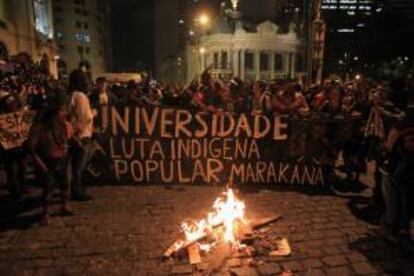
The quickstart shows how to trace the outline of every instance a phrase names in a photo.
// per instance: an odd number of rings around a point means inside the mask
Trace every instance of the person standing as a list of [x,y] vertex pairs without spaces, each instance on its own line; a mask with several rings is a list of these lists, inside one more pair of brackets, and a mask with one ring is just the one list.
[[74,130],[74,139],[70,149],[72,172],[73,179],[71,188],[72,192],[72,200],[85,201],[92,199],[89,195],[87,195],[85,186],[82,180],[87,165],[91,156],[92,146],[93,122],[94,116],[97,114],[91,108],[90,102],[86,94],[88,92],[89,84],[87,75],[79,69],[72,72],[69,79],[69,90],[71,94],[69,109]]
[[414,255],[414,244],[410,232],[410,192],[414,177],[414,106],[409,106],[405,111],[405,118],[391,130],[385,143],[385,146],[390,155],[388,169],[389,173],[387,177],[383,177],[382,182],[382,189],[386,206],[384,214],[381,220],[381,231],[390,241],[398,241],[404,250]]
[[[18,145],[15,147],[8,149],[3,148],[0,143],[0,160],[4,165],[8,187],[10,193],[10,197],[14,200],[18,200],[22,199],[23,192],[25,188],[25,184],[26,163],[25,165],[26,154],[23,145]],[[1,114],[2,112],[11,114],[23,110],[19,103],[15,94],[7,94],[2,101],[4,101],[4,105],[0,113]]]
[[54,184],[58,184],[61,191],[61,216],[69,216],[74,214],[71,210],[68,203],[69,195],[69,181],[67,175],[68,149],[68,143],[74,133],[71,125],[67,120],[67,104],[66,97],[59,95],[50,105],[46,111],[40,116],[39,120],[32,125],[29,135],[28,144],[32,155],[39,173],[39,178],[43,186],[43,211],[41,221],[41,225],[48,225],[50,221],[49,205],[52,198]]
[[111,91],[108,90],[108,86],[105,78],[104,77],[100,77],[96,79],[96,86],[94,90],[92,92],[89,97],[90,101],[90,104],[92,108],[98,110],[101,106],[105,105],[109,105],[116,104],[118,101],[115,95],[113,95]]
[[253,85],[252,93],[250,103],[251,114],[253,115],[260,114],[265,114],[270,112],[271,110],[271,99],[270,95],[266,89],[266,85],[264,82],[260,81],[256,81]]

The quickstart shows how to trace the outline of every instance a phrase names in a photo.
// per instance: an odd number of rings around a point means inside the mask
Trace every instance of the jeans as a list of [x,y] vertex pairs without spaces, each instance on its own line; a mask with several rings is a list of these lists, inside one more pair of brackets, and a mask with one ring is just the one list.
[[393,233],[398,234],[399,231],[404,230],[409,230],[410,225],[408,208],[408,186],[411,173],[406,163],[401,163],[396,168],[394,172],[390,175],[382,175],[382,190],[384,197],[386,209],[381,222],[382,226],[387,230]]
[[73,177],[71,189],[72,191],[72,197],[77,198],[86,196],[86,189],[82,179],[87,165],[90,160],[91,155],[92,151],[92,142],[90,138],[86,138],[81,140],[82,148],[78,147],[72,147],[71,151],[71,155],[72,177]]

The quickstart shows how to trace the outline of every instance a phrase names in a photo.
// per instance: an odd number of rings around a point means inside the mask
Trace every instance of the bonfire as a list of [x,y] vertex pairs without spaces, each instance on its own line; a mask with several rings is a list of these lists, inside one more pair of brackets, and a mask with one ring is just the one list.
[[[217,198],[213,205],[214,212],[208,213],[207,218],[191,223],[182,223],[181,228],[185,235],[187,242],[194,242],[213,232],[213,230],[219,227],[223,228],[220,239],[230,244],[236,244],[236,238],[238,226],[239,223],[246,224],[244,217],[245,204],[237,199],[232,189],[229,189],[225,192],[224,192],[222,197]],[[206,246],[202,246],[202,248],[206,248]]]
[[191,264],[196,264],[201,262],[200,251],[209,252],[214,248],[223,252],[222,257],[224,258],[229,254],[242,251],[247,247],[243,243],[252,235],[253,231],[269,224],[279,219],[282,215],[276,215],[260,219],[256,219],[251,221],[245,218],[245,211],[246,207],[245,203],[238,199],[233,189],[229,188],[220,196],[215,201],[212,207],[212,211],[206,214],[205,218],[198,220],[182,222],[181,229],[183,233],[183,237],[174,242],[164,253],[164,257],[168,258],[187,249],[188,257]]

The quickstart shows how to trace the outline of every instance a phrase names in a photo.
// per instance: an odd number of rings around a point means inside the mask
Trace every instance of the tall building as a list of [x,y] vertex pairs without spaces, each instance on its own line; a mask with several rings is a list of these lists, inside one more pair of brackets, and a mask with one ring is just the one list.
[[18,55],[25,54],[29,56],[35,61],[43,60],[48,66],[51,73],[56,75],[56,64],[55,60],[56,52],[56,48],[53,39],[53,28],[51,4],[50,0],[22,0],[16,1],[0,0],[0,60],[7,61]]
[[92,77],[96,77],[103,73],[108,72],[111,68],[112,51],[111,47],[110,26],[110,10],[109,1],[105,0],[53,0],[55,34],[59,57],[57,63],[60,77],[67,74],[72,70],[79,68],[85,69]]
[[380,2],[376,0],[322,0],[321,10],[323,11],[323,14],[326,21],[330,26],[330,29],[340,33],[344,33],[348,32],[351,33],[355,32],[357,28],[364,28],[364,22],[369,18],[375,13],[381,11]]
[[354,74],[360,65],[365,63],[363,51],[367,40],[366,33],[366,27],[371,18],[382,11],[381,1],[377,0],[322,0],[321,11],[322,9],[322,15],[327,27],[326,38],[326,44],[325,67],[327,72],[338,73],[342,73],[350,75]]

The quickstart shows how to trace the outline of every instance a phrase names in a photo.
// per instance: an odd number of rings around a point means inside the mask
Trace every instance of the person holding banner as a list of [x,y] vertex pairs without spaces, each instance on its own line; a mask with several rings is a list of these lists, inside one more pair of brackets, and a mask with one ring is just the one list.
[[88,92],[89,84],[87,75],[81,70],[76,70],[71,73],[69,81],[69,90],[71,94],[71,97],[69,109],[74,130],[74,136],[70,151],[73,179],[71,188],[72,190],[72,199],[79,201],[86,201],[92,198],[86,194],[86,190],[82,180],[85,169],[91,157],[92,145],[93,124],[93,120],[96,114],[91,108],[90,102],[86,94]]
[[271,110],[271,99],[270,95],[266,89],[266,85],[264,82],[260,81],[256,81],[253,85],[252,91],[252,95],[250,101],[250,110],[252,115],[261,114],[266,114],[270,112]]
[[[16,114],[23,108],[19,104],[17,96],[9,92],[2,100],[4,104],[0,113],[4,112],[6,117],[0,121],[6,122],[10,120],[15,122],[10,125],[13,125],[12,130],[2,129],[2,132],[11,136],[7,138],[7,143],[3,144],[2,140],[0,146],[0,152],[6,173],[6,180],[7,178],[9,192],[12,199],[17,200],[21,199],[25,185],[25,174],[26,170],[25,161],[26,153],[22,144],[22,139],[18,139],[20,136],[18,124],[17,122],[20,117]],[[2,134],[1,136],[7,137],[7,135]]]
[[39,173],[39,178],[43,186],[43,211],[41,221],[41,225],[48,225],[50,221],[49,205],[52,197],[53,187],[56,183],[59,185],[61,192],[61,215],[66,216],[73,215],[68,203],[69,195],[69,181],[67,175],[68,149],[68,143],[73,134],[73,129],[71,125],[67,120],[67,110],[66,97],[63,95],[59,95],[51,102],[46,112],[41,115],[38,121],[32,125],[29,136],[28,144],[32,154]]
[[298,92],[293,84],[289,83],[290,84],[285,84],[280,92],[276,94],[273,100],[273,108],[274,112],[281,114],[297,114],[304,115],[309,114],[310,110],[306,100],[302,93]]
[[220,89],[218,95],[215,96],[212,101],[213,103],[214,108],[216,112],[234,112],[235,108],[234,107],[234,100],[233,100],[230,88],[228,85],[224,83],[220,85]]

